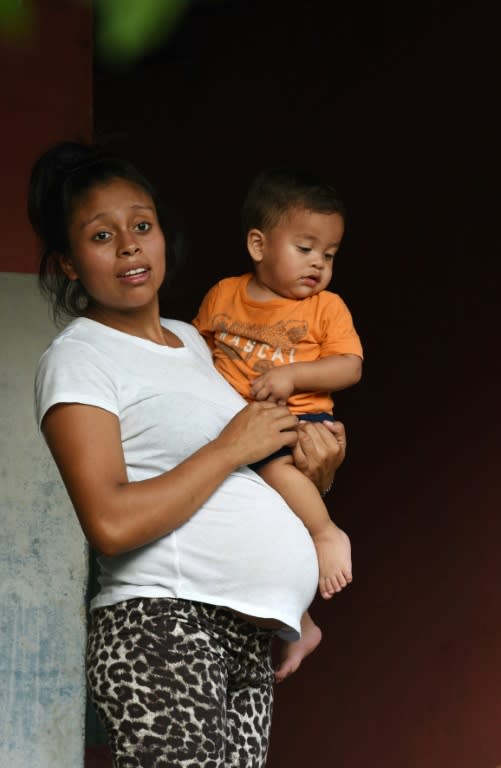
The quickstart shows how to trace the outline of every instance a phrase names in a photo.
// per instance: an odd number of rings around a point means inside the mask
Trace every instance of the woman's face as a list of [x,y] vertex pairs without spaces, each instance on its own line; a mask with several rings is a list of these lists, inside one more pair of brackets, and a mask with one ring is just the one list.
[[61,266],[70,280],[79,279],[90,297],[89,306],[91,311],[133,312],[158,303],[157,294],[165,276],[165,239],[159,224],[155,205],[146,191],[128,181],[118,178],[92,188],[75,206],[69,225],[70,257],[62,259]]

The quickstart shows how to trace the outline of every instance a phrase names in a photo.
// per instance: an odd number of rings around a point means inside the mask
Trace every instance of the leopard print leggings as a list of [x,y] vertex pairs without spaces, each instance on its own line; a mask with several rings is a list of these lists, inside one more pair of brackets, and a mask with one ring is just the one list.
[[107,731],[116,768],[262,768],[266,762],[273,698],[273,672],[270,655],[272,632],[249,623],[223,608],[179,599],[141,598],[94,610],[87,651],[87,674],[92,701]]

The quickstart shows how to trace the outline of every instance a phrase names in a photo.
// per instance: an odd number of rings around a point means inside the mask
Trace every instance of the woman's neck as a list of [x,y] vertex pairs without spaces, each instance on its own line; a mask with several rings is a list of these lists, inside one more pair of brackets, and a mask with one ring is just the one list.
[[127,334],[148,340],[161,345],[170,344],[160,320],[158,302],[155,307],[139,308],[134,310],[122,311],[91,304],[83,315],[88,318]]

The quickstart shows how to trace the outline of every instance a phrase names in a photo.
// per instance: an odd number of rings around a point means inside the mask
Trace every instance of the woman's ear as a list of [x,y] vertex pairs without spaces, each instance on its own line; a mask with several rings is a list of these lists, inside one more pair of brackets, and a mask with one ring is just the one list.
[[265,234],[260,230],[254,228],[250,230],[247,235],[247,245],[248,251],[252,259],[256,263],[260,263],[263,258],[266,239]]
[[72,262],[70,258],[62,254],[56,254],[56,259],[67,278],[71,281],[75,281],[79,279]]

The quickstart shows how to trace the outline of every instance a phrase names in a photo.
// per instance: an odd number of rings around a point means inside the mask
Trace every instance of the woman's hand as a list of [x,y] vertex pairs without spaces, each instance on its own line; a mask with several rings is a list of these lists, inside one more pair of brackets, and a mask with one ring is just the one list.
[[346,451],[346,435],[344,426],[340,421],[331,422],[326,421],[321,423],[300,422],[298,426],[298,439],[293,452],[294,463],[314,483],[321,493],[326,493],[333,483],[336,471],[344,460]]
[[297,434],[298,420],[285,406],[275,404],[267,401],[251,403],[242,409],[226,426],[215,441],[221,447],[226,446],[230,448],[237,466],[251,464],[264,458],[285,446],[294,447],[298,438]]

